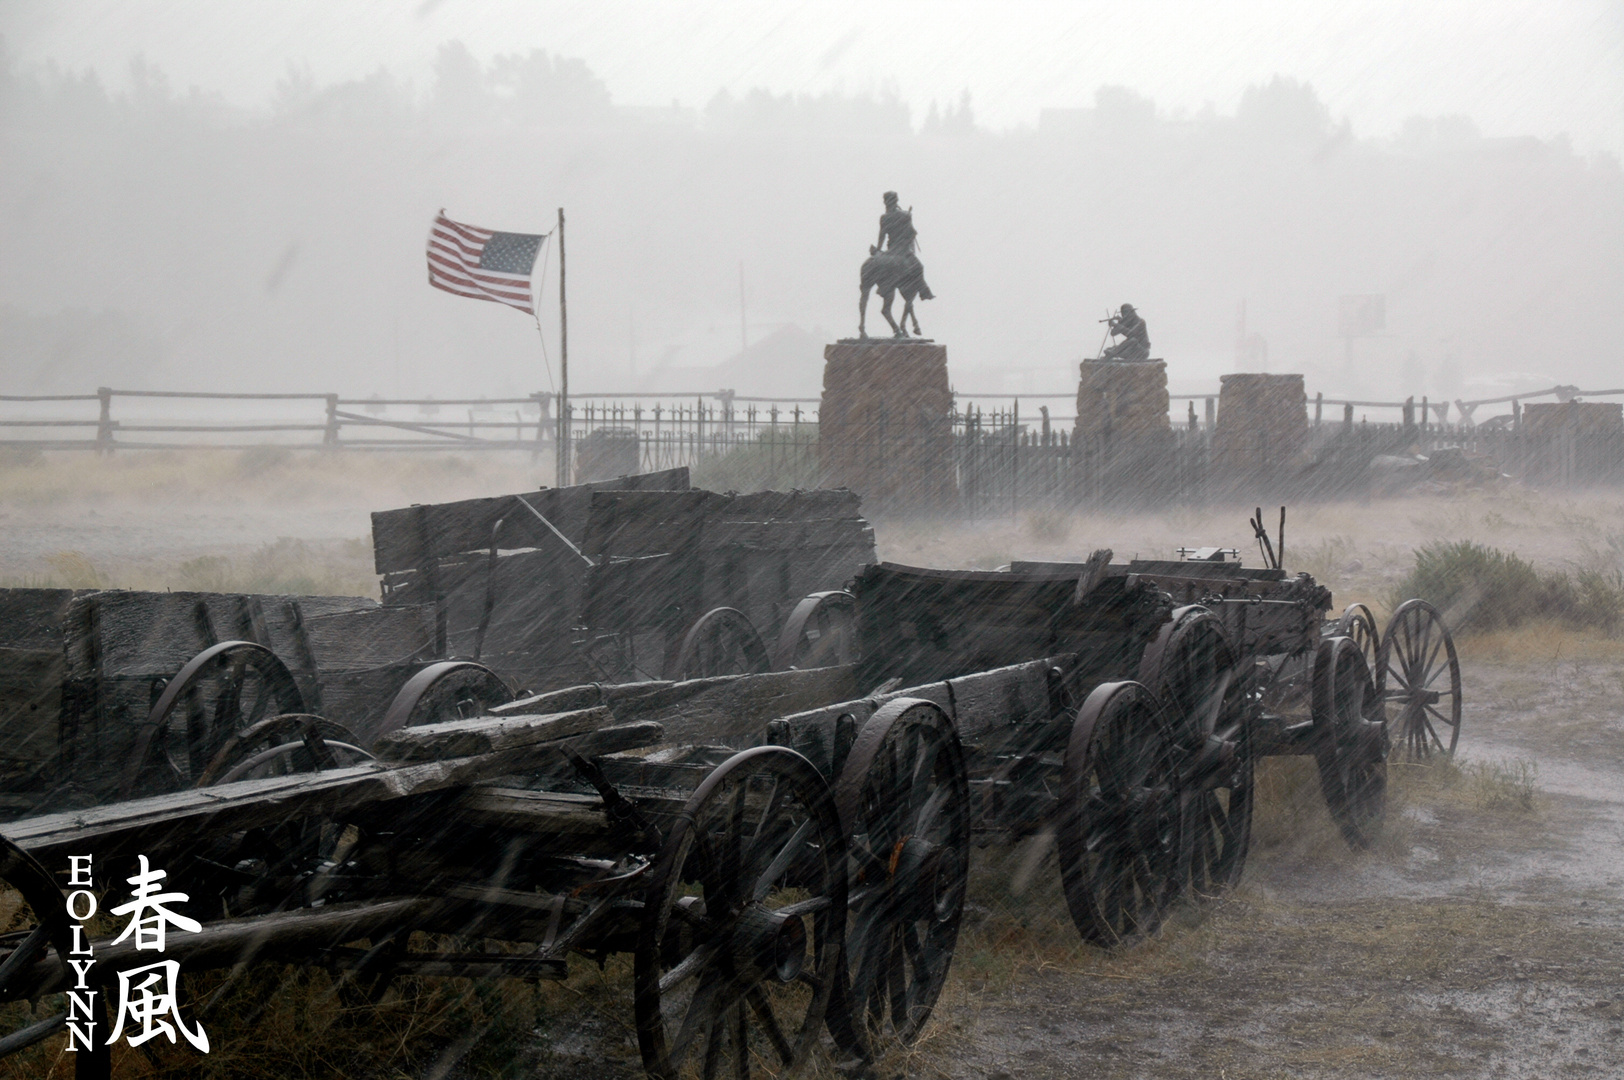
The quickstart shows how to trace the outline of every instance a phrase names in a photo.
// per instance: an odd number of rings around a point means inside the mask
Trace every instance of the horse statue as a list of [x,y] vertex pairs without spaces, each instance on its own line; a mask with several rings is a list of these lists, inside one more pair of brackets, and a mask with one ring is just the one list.
[[[878,242],[870,247],[870,257],[862,264],[859,337],[866,338],[866,309],[871,291],[878,289],[883,300],[882,314],[898,339],[907,337],[907,327],[911,319],[915,335],[921,334],[914,307],[916,298],[933,299],[933,294],[924,280],[923,267],[915,252],[917,238],[909,210],[900,210],[896,192],[886,192],[883,196],[886,210],[881,219]],[[905,303],[900,326],[892,315],[892,304],[897,291],[902,292]]]
[[[914,335],[922,334],[914,307],[915,300],[922,295],[929,299],[930,295],[924,279],[922,266],[916,256],[887,252],[873,254],[862,263],[859,337],[866,337],[866,310],[871,292],[877,288],[883,302],[881,312],[897,338],[907,337],[907,325],[912,320]],[[905,301],[900,325],[892,316],[893,300],[900,290]]]

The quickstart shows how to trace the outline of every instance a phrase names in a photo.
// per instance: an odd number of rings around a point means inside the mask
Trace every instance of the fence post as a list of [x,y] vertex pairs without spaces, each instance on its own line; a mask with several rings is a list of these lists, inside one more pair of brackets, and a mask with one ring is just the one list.
[[115,425],[110,416],[112,390],[106,387],[99,387],[97,391],[100,407],[96,441],[97,454],[111,455],[113,451],[113,433]]
[[1316,429],[1321,426],[1323,402],[1323,392],[1317,392],[1315,399],[1314,421],[1313,422]]
[[1213,432],[1215,425],[1216,399],[1210,396],[1205,398],[1205,428],[1209,435]]
[[325,398],[326,406],[326,425],[324,433],[324,447],[335,448],[339,441],[339,419],[337,415],[338,394],[326,394]]

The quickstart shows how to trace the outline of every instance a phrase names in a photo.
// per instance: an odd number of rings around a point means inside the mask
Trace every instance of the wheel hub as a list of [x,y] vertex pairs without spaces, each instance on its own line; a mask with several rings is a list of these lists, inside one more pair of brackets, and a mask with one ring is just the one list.
[[753,905],[742,914],[733,934],[733,954],[739,966],[740,974],[752,982],[771,977],[782,983],[789,983],[798,978],[804,968],[808,937],[805,919],[799,915],[777,912],[760,905]]

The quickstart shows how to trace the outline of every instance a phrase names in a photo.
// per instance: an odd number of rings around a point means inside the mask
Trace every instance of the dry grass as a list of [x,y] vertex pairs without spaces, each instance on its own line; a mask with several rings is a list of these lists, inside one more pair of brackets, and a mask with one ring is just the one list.
[[229,504],[267,503],[285,505],[356,502],[369,509],[522,491],[552,482],[550,460],[532,462],[524,453],[473,455],[413,453],[289,451],[270,446],[238,451],[212,450],[121,452],[105,458],[85,453],[48,453],[29,461],[0,462],[0,508],[35,508],[73,504],[102,506],[158,500],[175,503],[198,499]]
[[179,560],[93,560],[83,552],[73,550],[55,551],[44,558],[48,568],[44,574],[15,577],[0,577],[0,588],[130,589],[297,595],[377,595],[378,583],[372,571],[372,547],[366,539],[320,542],[284,537],[241,554],[205,555]]

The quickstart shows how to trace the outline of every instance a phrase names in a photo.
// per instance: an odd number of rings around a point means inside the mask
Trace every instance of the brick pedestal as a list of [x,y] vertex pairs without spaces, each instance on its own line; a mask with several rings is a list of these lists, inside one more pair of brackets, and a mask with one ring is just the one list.
[[848,487],[863,497],[865,509],[887,512],[936,512],[949,509],[956,500],[951,419],[952,397],[946,366],[946,347],[934,343],[878,341],[846,342],[826,346],[824,382],[819,425],[819,455],[824,487]]
[[1298,466],[1309,435],[1303,375],[1295,374],[1240,373],[1222,376],[1217,418],[1211,444],[1211,476],[1221,484],[1278,483],[1293,473]]
[[1083,461],[1089,498],[1107,503],[1134,503],[1169,498],[1176,483],[1173,461],[1173,437],[1168,414],[1169,402],[1165,361],[1159,360],[1136,362],[1088,359],[1081,364],[1073,444]]

